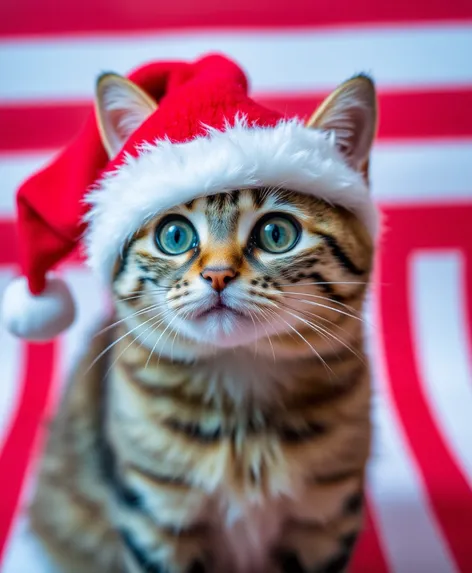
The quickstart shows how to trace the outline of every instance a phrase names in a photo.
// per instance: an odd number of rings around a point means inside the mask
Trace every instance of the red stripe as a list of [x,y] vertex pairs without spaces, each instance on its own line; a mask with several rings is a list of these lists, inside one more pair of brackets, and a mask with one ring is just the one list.
[[377,529],[374,522],[371,505],[367,503],[363,535],[362,533],[354,555],[350,569],[351,573],[388,573],[389,569],[381,545]]
[[293,0],[289,3],[270,0],[225,0],[180,0],[172,2],[158,2],[154,0],[138,0],[117,2],[113,0],[85,0],[65,3],[61,0],[11,0],[0,3],[0,35],[76,33],[106,31],[162,30],[175,28],[256,27],[323,26],[353,25],[368,23],[400,22],[444,20],[448,21],[472,18],[472,3],[468,0],[452,0],[448,2],[441,0],[397,0],[393,2],[339,0],[335,2],[328,0]]
[[0,499],[0,564],[20,498],[25,478],[30,461],[37,432],[47,405],[53,374],[55,348],[53,343],[42,345],[26,345],[25,365],[19,407],[0,456],[0,472],[2,488]]
[[42,149],[54,149],[62,146],[73,138],[80,130],[87,116],[92,111],[89,103],[76,103],[74,104],[60,104],[44,105],[40,104],[26,105],[7,105],[0,106],[0,151],[12,151]]
[[[15,222],[11,219],[0,220],[0,245],[4,245],[0,250],[0,265],[14,265],[19,261],[19,256],[16,227]],[[8,244],[8,248],[4,247]]]
[[470,224],[472,217],[472,203],[460,206],[414,207],[387,208],[385,212],[388,228],[395,230],[385,235],[379,262],[379,291],[380,329],[389,381],[393,398],[410,444],[419,466],[431,506],[460,571],[472,571],[472,553],[470,549],[470,532],[472,528],[472,492],[463,474],[456,464],[427,405],[416,364],[410,312],[408,264],[414,249],[434,249],[441,248],[470,249],[472,245],[472,236]]
[[[472,87],[462,89],[388,93],[380,93],[380,113],[379,138],[383,139],[472,137]],[[55,104],[3,105],[0,109],[0,152],[40,149],[52,149],[62,146],[77,134],[91,109],[90,104],[85,102]],[[326,94],[313,94],[291,95],[260,95],[257,99],[267,106],[272,107],[288,115],[309,116],[320,103]]]
[[[431,138],[439,138],[466,137],[472,135],[472,87],[449,89],[421,91],[395,92],[379,92],[379,103],[380,117],[378,137],[382,139]],[[310,94],[296,96],[270,96],[258,98],[265,104],[289,115],[296,114],[306,117],[312,114],[313,110],[319,105],[326,94],[314,96]]]

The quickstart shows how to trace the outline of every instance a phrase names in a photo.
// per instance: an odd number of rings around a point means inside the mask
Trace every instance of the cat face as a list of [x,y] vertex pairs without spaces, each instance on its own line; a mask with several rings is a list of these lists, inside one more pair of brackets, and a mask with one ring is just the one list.
[[[310,349],[317,352],[312,343],[314,332],[317,337],[315,344],[333,341],[333,329],[342,329],[342,320],[355,316],[361,305],[372,262],[373,245],[368,231],[356,217],[346,210],[282,187],[275,188],[235,189],[192,201],[160,214],[150,221],[145,221],[126,246],[116,264],[113,285],[118,310],[132,333],[148,346],[159,351],[166,343],[193,344],[193,348],[251,346],[263,338],[273,346],[272,340],[290,337],[303,340]],[[330,135],[346,164],[367,179],[369,156],[376,126],[376,104],[374,87],[369,77],[357,76],[343,84],[331,94],[307,122],[306,127]],[[96,112],[103,144],[111,159],[117,154],[130,136],[159,106],[130,80],[109,74],[101,77],[97,85]]]
[[337,322],[343,316],[344,305],[357,298],[364,289],[371,268],[372,244],[367,232],[354,216],[343,209],[334,207],[308,196],[284,190],[250,189],[224,193],[196,200],[163,213],[143,227],[128,245],[115,271],[114,292],[124,313],[135,314],[144,325],[141,336],[146,336],[145,330],[165,333],[168,337],[179,336],[218,347],[249,345],[258,338],[298,332],[301,326],[318,323],[323,329],[323,320]]

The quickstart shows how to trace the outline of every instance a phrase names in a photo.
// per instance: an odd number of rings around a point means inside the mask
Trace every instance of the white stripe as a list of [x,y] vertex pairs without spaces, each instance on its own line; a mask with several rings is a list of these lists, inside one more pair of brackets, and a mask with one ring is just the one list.
[[[1,573],[24,573],[32,571],[35,573],[61,573],[51,561],[44,548],[33,534],[25,516],[23,514],[17,521],[13,528],[7,545],[3,563],[1,565]],[[34,569],[31,567],[34,563]]]
[[[24,366],[22,347],[22,343],[17,339],[1,328],[0,335],[0,363],[1,367],[0,390],[0,452],[12,421],[12,417],[15,415],[22,389],[20,377]],[[0,300],[3,295],[3,291],[14,275],[13,271],[3,268],[0,274]]]
[[9,40],[0,41],[0,100],[44,100],[87,98],[91,96],[96,76],[101,72],[110,70],[125,73],[147,61],[179,59],[190,60],[208,52],[222,52],[236,59],[249,72],[255,91],[307,91],[328,89],[357,72],[364,71],[372,73],[381,86],[424,86],[472,83],[472,58],[465,56],[472,53],[472,25],[437,25],[412,27],[344,29],[336,31],[309,29],[294,31],[209,32],[169,34],[155,33],[136,36],[118,35],[111,37],[89,36],[83,39]]
[[[472,200],[472,141],[468,142],[452,143],[378,144],[373,152],[371,173],[372,177],[373,195],[381,203],[430,201],[440,199],[449,201],[465,199]],[[52,154],[12,154],[0,155],[0,180],[1,184],[0,203],[0,215],[9,216],[14,212],[14,195],[19,184],[51,158]]]
[[472,488],[472,426],[471,422],[472,406],[472,350],[469,346],[465,308],[470,303],[466,296],[464,276],[465,263],[459,251],[444,253],[418,253],[410,262],[411,314],[415,337],[418,342],[417,359],[426,398],[435,416],[436,421]]
[[379,338],[379,327],[372,326],[369,338],[372,344],[371,355],[374,386],[374,396],[372,413],[374,430],[374,442],[372,458],[368,474],[370,497],[373,503],[373,511],[390,570],[396,573],[407,573],[429,571],[437,573],[458,573],[452,559],[434,516],[430,510],[413,456],[386,385],[387,374],[384,368],[381,345],[372,343]]
[[454,142],[433,142],[401,143],[389,144],[380,142],[375,149],[372,156],[371,175],[373,194],[379,201],[391,203],[409,201],[422,201],[427,202],[437,199],[455,200],[466,199],[472,199],[472,141],[464,142]]

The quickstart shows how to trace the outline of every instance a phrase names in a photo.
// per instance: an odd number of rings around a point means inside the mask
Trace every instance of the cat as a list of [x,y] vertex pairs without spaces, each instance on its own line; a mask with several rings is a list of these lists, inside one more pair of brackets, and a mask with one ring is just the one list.
[[[113,270],[114,318],[97,333],[71,380],[53,423],[30,512],[32,527],[64,573],[340,573],[347,570],[363,522],[363,490],[371,440],[369,366],[364,352],[362,310],[373,263],[374,241],[362,222],[350,211],[285,187],[282,180],[279,186],[236,189],[189,201],[146,221],[128,242]],[[341,85],[312,116],[307,126],[332,132],[347,164],[368,178],[368,163],[376,125],[375,87],[367,76],[357,76]],[[112,151],[127,117],[144,122],[147,111],[136,106],[137,86],[115,75],[111,80],[122,107],[120,114],[97,94],[97,112],[104,146]]]

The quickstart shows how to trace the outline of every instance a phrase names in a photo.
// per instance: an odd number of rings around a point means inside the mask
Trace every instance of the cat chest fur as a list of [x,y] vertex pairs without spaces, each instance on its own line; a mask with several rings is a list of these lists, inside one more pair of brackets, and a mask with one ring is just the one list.
[[284,510],[282,501],[277,499],[267,499],[258,503],[235,503],[228,514],[221,514],[220,540],[221,554],[217,557],[226,571],[232,568],[236,573],[249,571],[253,568],[257,570],[262,570],[270,557],[270,554],[280,537],[284,519]]
[[[326,523],[341,513],[343,500],[360,486],[358,477],[328,486],[316,483],[316,475],[338,475],[346,472],[345,459],[350,469],[363,467],[367,451],[368,433],[355,415],[350,423],[351,411],[368,411],[369,399],[368,384],[360,383],[342,400],[321,400],[321,406],[311,406],[293,411],[280,399],[288,395],[292,399],[299,390],[300,370],[306,376],[308,363],[293,362],[289,365],[266,360],[260,362],[233,354],[224,358],[187,366],[163,360],[152,362],[146,369],[140,357],[128,351],[113,372],[108,395],[108,433],[119,459],[124,483],[140,499],[155,522],[184,532],[202,524],[208,529],[212,553],[219,564],[219,570],[234,573],[262,570],[283,538],[286,525],[291,522]],[[323,384],[313,365],[310,385]],[[305,421],[299,433],[293,428]]]
[[[165,519],[183,531],[198,522],[210,525],[222,570],[244,572],[257,565],[262,567],[280,534],[286,516],[287,502],[299,488],[301,477],[288,460],[278,436],[264,428],[264,407],[253,393],[250,402],[245,401],[251,386],[265,392],[266,399],[274,389],[276,377],[272,366],[253,363],[249,369],[247,363],[236,357],[213,365],[211,369],[192,370],[194,390],[205,382],[207,392],[217,400],[216,391],[222,392],[220,409],[208,408],[203,404],[188,406],[163,392],[156,392],[154,399],[144,386],[166,375],[166,383],[178,386],[181,378],[174,368],[163,363],[153,368],[116,368],[109,394],[109,411],[115,414],[109,417],[109,435],[113,436],[122,466],[136,468],[123,474],[126,483],[145,503],[158,520]],[[182,490],[171,489],[163,480],[153,483],[147,476],[154,475],[182,482]],[[237,407],[227,412],[228,392]]]

